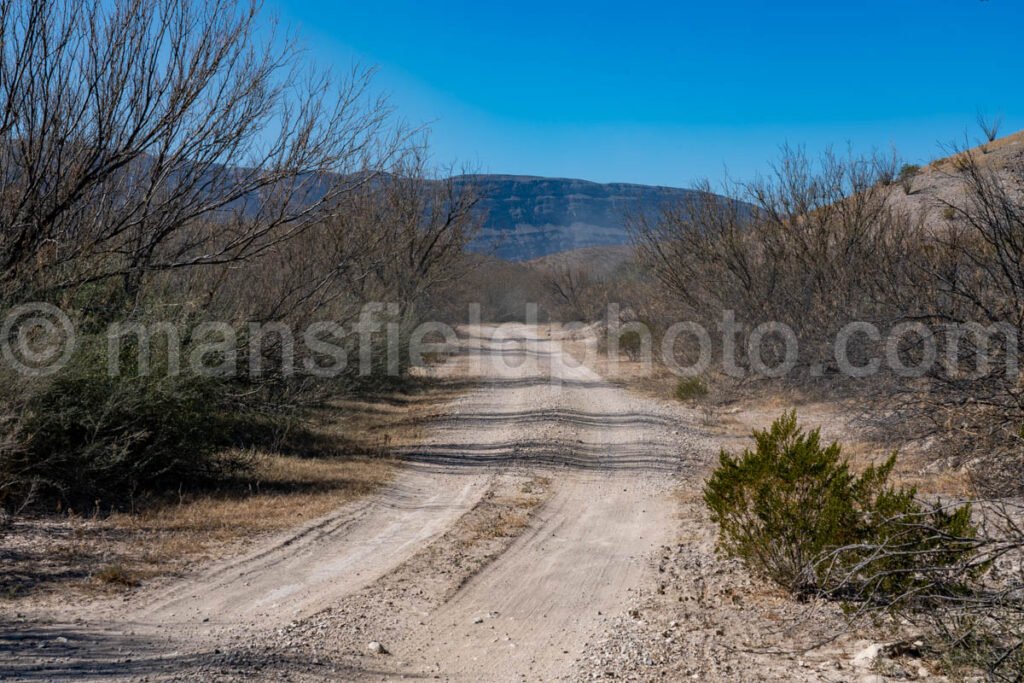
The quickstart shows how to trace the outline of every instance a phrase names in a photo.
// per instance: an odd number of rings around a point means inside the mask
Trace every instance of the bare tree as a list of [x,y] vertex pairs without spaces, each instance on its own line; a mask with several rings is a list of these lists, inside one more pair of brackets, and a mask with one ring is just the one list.
[[716,325],[725,311],[733,311],[737,320],[750,326],[769,321],[786,323],[799,335],[802,367],[820,366],[827,374],[836,362],[830,344],[836,332],[850,320],[873,320],[879,316],[880,285],[877,274],[885,254],[903,254],[900,244],[907,234],[907,218],[892,203],[888,180],[894,176],[894,160],[886,157],[844,158],[829,152],[813,162],[801,150],[786,148],[771,175],[740,187],[726,187],[726,196],[715,194],[706,182],[686,204],[666,206],[657,217],[635,216],[629,222],[639,259],[685,308],[686,315]]
[[895,398],[903,414],[924,433],[939,436],[944,450],[955,464],[981,459],[975,469],[980,484],[991,493],[1008,493],[1020,489],[1020,473],[1024,464],[1024,444],[1019,427],[1024,419],[1024,399],[1020,387],[1020,357],[1024,347],[1024,210],[1020,189],[1024,174],[1021,164],[1003,169],[985,163],[975,151],[965,150],[956,153],[956,165],[949,178],[961,189],[950,198],[937,200],[952,220],[921,233],[916,248],[908,249],[912,277],[904,278],[900,287],[892,287],[889,295],[900,319],[929,322],[939,348],[943,349],[942,362],[933,366],[924,385],[902,387]]
[[547,273],[545,279],[549,291],[556,301],[568,315],[580,320],[592,320],[595,316],[595,311],[600,305],[597,289],[597,284],[591,275],[584,267],[566,262],[553,264]]
[[121,278],[125,291],[133,296],[147,272],[246,260],[303,231],[357,182],[366,182],[367,173],[395,147],[382,138],[389,111],[384,101],[368,96],[369,72],[357,70],[338,83],[325,73],[303,71],[294,42],[258,37],[256,2],[240,5],[230,0],[151,0],[77,3],[69,0],[0,0],[0,282],[5,290],[65,288],[87,282]]
[[[178,322],[186,347],[196,323],[213,317],[243,327],[254,312],[281,323],[312,315],[325,286],[337,291],[358,255],[328,262],[319,242],[357,201],[380,202],[385,170],[408,143],[407,132],[391,123],[389,105],[368,91],[372,73],[357,67],[341,78],[305,67],[294,39],[268,34],[256,1],[201,0],[0,0],[0,305],[47,297],[90,323],[79,327],[80,344],[67,370],[48,381],[32,381],[0,367],[0,503],[11,508],[38,483],[59,495],[88,497],[93,490],[116,498],[136,486],[166,486],[171,472],[188,482],[217,474],[218,418],[255,408],[274,418],[297,406],[310,380],[266,382],[240,372],[212,379],[193,373],[108,373],[100,323],[117,317]],[[377,241],[354,241],[356,251],[372,249]],[[339,243],[359,236],[336,234]]]

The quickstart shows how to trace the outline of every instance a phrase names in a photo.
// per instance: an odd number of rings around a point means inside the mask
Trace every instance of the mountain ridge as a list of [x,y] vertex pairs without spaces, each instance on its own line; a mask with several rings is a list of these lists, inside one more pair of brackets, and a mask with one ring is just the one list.
[[507,260],[526,261],[561,252],[591,247],[624,245],[630,241],[625,218],[630,213],[655,213],[664,205],[685,202],[698,193],[692,189],[632,183],[602,183],[581,179],[509,174],[467,174],[455,177],[456,182],[473,186],[480,196],[480,210],[485,215],[481,231],[471,246],[472,250],[491,254]]

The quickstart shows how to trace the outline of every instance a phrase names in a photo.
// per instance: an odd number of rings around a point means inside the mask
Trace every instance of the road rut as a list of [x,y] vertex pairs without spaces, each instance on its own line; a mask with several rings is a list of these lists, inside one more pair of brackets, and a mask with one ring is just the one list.
[[[470,681],[569,679],[586,646],[650,581],[655,550],[671,543],[678,527],[673,486],[689,467],[707,459],[694,444],[700,439],[662,405],[607,382],[564,351],[559,341],[537,326],[507,325],[466,329],[457,363],[473,388],[451,403],[424,443],[398,454],[405,462],[394,482],[378,495],[348,505],[300,529],[273,538],[243,557],[226,560],[163,590],[84,615],[72,608],[54,616],[53,629],[71,634],[67,647],[13,671],[13,678],[206,678],[205,660],[229,641],[271,639],[283,629],[357,595],[372,596],[376,585],[400,566],[407,568],[483,499],[497,478],[537,474],[549,482],[550,494],[519,536],[430,610],[395,625],[387,650],[362,673],[377,680],[424,676]],[[298,663],[257,670],[268,678],[288,677],[290,665],[306,680],[319,678]],[[368,611],[389,609],[368,600]],[[135,654],[126,662],[120,656],[128,647]],[[429,561],[418,572],[438,571]],[[239,678],[259,677],[254,669]]]

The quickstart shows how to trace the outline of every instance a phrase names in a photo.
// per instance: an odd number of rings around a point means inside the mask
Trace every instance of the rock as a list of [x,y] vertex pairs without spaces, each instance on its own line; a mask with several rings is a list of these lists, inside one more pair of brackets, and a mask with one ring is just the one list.
[[879,655],[883,651],[886,646],[884,643],[873,643],[868,646],[856,654],[852,661],[853,666],[859,668],[868,668],[872,666]]
[[380,642],[372,641],[368,644],[367,649],[372,653],[381,655],[388,654],[388,652]]
[[909,673],[899,662],[888,657],[880,656],[875,662],[875,670],[889,677],[902,678],[908,677]]
[[479,617],[475,617],[472,621],[473,624],[480,624],[484,621],[483,617],[477,616]]
[[882,676],[877,674],[870,674],[861,677],[858,679],[858,683],[886,683],[886,679]]

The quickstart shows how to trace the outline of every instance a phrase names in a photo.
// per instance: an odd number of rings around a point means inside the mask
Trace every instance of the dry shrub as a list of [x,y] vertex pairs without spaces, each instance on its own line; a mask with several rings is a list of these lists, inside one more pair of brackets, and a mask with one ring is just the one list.
[[707,384],[704,380],[698,377],[679,378],[674,391],[674,395],[677,400],[685,402],[698,400],[704,398],[708,395],[709,391]]

